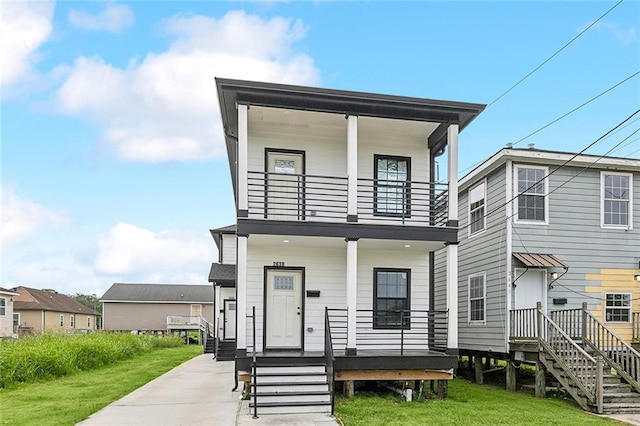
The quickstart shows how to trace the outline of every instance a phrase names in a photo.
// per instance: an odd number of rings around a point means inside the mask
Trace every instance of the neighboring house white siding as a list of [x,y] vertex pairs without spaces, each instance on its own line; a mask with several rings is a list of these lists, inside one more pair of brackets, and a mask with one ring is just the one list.
[[13,337],[13,300],[12,296],[8,294],[4,294],[0,293],[0,338]]
[[222,264],[236,264],[236,251],[237,239],[235,234],[221,234],[222,244]]

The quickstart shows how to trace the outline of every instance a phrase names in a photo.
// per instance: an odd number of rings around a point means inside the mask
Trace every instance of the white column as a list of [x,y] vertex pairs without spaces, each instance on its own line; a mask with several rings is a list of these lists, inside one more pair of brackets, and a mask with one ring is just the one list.
[[459,127],[457,124],[453,124],[448,127],[447,133],[448,155],[448,220],[457,222],[458,218],[458,135]]
[[248,211],[248,185],[247,181],[248,175],[248,105],[237,105],[238,113],[238,132],[237,155],[237,175],[236,179],[237,187],[237,207],[238,211]]
[[446,247],[446,266],[447,270],[446,279],[447,296],[446,299],[448,314],[448,338],[447,347],[450,349],[458,349],[458,244],[451,244]]
[[357,348],[356,335],[357,307],[357,240],[347,240],[347,269],[346,284],[347,306],[348,311],[347,318],[347,344],[346,346],[347,352],[351,352]]
[[357,216],[357,184],[358,170],[357,156],[358,152],[357,147],[357,116],[347,116],[347,166],[348,188],[348,193],[347,216],[353,218]]
[[247,304],[247,243],[248,237],[244,236],[237,236],[237,262],[236,267],[237,271],[236,284],[236,306],[237,322],[236,345],[237,349],[247,349],[247,313],[248,309]]

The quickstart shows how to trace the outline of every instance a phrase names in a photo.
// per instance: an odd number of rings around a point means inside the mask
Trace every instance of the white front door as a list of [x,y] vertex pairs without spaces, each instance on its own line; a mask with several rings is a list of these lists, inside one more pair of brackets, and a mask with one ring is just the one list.
[[302,337],[302,270],[268,269],[266,276],[266,297],[265,316],[266,323],[265,348],[270,349],[301,349]]
[[232,299],[224,299],[224,311],[223,315],[224,317],[223,340],[235,340],[236,336],[236,301]]
[[302,219],[304,215],[304,198],[303,153],[297,152],[267,151],[267,171],[268,173],[266,185],[265,216],[270,218],[283,219]]
[[524,270],[526,269],[515,269],[514,275],[515,283],[515,287],[513,290],[515,294],[515,299],[514,308],[518,309],[535,308],[537,302],[541,302],[544,311],[546,311],[546,270],[534,269]]

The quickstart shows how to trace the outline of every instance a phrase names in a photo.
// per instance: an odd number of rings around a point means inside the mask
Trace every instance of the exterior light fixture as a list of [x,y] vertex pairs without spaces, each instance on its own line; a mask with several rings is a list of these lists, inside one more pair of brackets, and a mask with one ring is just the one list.
[[551,272],[550,274],[550,278],[553,280],[557,280],[558,276],[558,273],[556,272]]
[[409,244],[405,244],[404,246],[405,248],[409,248],[412,246]]
[[283,243],[289,243],[289,241],[290,240],[287,239],[283,240]]
[[634,277],[634,278],[636,281],[640,281],[640,274],[636,274]]

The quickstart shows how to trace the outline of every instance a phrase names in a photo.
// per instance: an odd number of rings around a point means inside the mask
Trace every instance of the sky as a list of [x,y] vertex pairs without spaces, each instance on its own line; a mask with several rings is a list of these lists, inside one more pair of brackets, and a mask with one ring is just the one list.
[[[0,287],[52,288],[65,294],[103,294],[114,282],[207,284],[209,267],[218,254],[208,230],[235,223],[235,211],[214,78],[219,77],[488,104],[486,110],[459,135],[461,175],[508,144],[578,153],[640,108],[640,1],[625,0],[507,94],[500,96],[616,5],[617,1],[526,2],[400,1],[252,1],[18,2],[0,0],[1,278]],[[640,158],[639,115],[585,152],[592,154]],[[630,79],[553,124],[545,126],[633,75]]]

